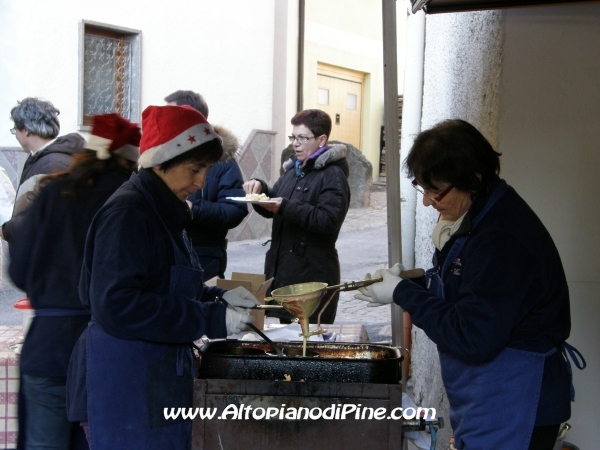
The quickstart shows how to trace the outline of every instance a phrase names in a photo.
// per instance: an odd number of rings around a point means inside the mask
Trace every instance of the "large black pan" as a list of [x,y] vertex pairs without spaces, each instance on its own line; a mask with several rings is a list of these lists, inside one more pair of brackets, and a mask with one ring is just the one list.
[[311,357],[302,357],[302,343],[278,342],[285,349],[289,349],[290,356],[278,356],[266,354],[270,351],[269,344],[262,342],[250,342],[230,340],[210,341],[202,347],[199,371],[199,378],[212,379],[277,380],[310,381],[319,382],[370,383],[397,384],[400,379],[400,363],[404,359],[399,349],[389,346],[373,344],[331,343],[309,342],[306,349],[319,355]]

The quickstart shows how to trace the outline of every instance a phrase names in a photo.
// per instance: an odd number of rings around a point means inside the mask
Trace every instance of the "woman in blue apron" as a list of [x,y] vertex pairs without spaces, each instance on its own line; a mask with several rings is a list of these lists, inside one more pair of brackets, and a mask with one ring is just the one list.
[[423,205],[434,207],[441,215],[431,235],[435,247],[434,266],[427,273],[427,289],[411,281],[399,279],[401,265],[376,273],[383,281],[361,290],[356,298],[380,304],[394,302],[410,313],[413,324],[424,330],[438,348],[443,379],[450,405],[450,418],[457,449],[552,450],[560,424],[570,418],[570,403],[573,399],[571,368],[566,355],[570,356],[579,368],[586,366],[580,354],[565,342],[570,332],[570,312],[568,287],[559,254],[548,232],[533,211],[517,193],[498,176],[500,169],[499,155],[473,125],[461,120],[447,120],[418,135],[405,163],[408,176],[414,178],[413,185],[423,196]]
[[[109,197],[128,179],[134,170],[139,156],[140,131],[138,126],[115,114],[95,116],[92,132],[84,150],[73,157],[73,163],[67,171],[49,175],[42,180],[43,188],[29,207],[22,223],[10,244],[11,262],[9,272],[15,285],[26,292],[35,311],[35,316],[26,336],[20,359],[19,449],[48,449],[63,450],[77,447],[78,437],[83,435],[79,425],[68,422],[66,410],[66,378],[69,359],[76,342],[90,319],[89,311],[80,303],[77,287],[80,273],[87,230],[95,214]],[[79,441],[86,448],[85,438]]]
[[215,287],[209,288],[202,284],[202,271],[185,233],[184,228],[191,214],[185,199],[203,185],[207,168],[221,157],[221,140],[201,113],[189,107],[169,106],[160,107],[150,106],[143,112],[140,169],[111,198],[97,214],[88,233],[79,288],[82,302],[91,309],[92,319],[73,351],[68,376],[69,419],[85,423],[92,450],[137,449],[191,449],[191,420],[166,420],[163,408],[187,408],[192,406],[194,372],[190,343],[205,335],[217,339],[236,332],[253,319],[246,312],[238,312],[213,302],[217,296],[222,296],[233,306],[253,307],[258,302],[250,292],[240,288],[227,292]]

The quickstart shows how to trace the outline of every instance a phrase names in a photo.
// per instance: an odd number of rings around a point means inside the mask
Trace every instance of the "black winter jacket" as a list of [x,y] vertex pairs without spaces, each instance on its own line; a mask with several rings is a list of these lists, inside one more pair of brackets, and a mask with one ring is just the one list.
[[[288,285],[306,282],[323,282],[331,285],[340,284],[340,267],[338,255],[335,245],[350,204],[350,191],[348,182],[349,166],[346,157],[346,147],[342,145],[335,145],[315,159],[309,159],[303,169],[304,176],[296,176],[295,165],[295,155],[283,165],[285,172],[270,190],[262,180],[262,192],[271,198],[282,197],[282,203],[276,215],[256,205],[252,205],[258,213],[267,218],[273,217],[271,245],[266,255],[265,264],[265,273],[267,278],[274,277],[272,290]],[[337,307],[337,294],[321,317],[321,323],[333,323]],[[316,323],[316,312],[311,318],[311,323]]]
[[71,165],[73,155],[82,151],[85,144],[84,138],[80,135],[76,133],[72,133],[58,137],[45,148],[28,157],[23,168],[20,179],[13,213],[13,217],[2,225],[2,229],[5,240],[10,242],[20,227],[23,219],[23,214],[25,210],[33,200],[33,192],[39,179],[45,175],[65,170]]
[[[75,196],[61,193],[72,175],[52,181],[40,191],[27,211],[20,229],[9,247],[11,259],[9,273],[16,286],[27,292],[34,309],[85,309],[81,303],[77,287],[79,283],[85,240],[89,226],[96,212],[121,184],[128,180],[132,171],[124,169],[99,173],[94,186],[80,185]],[[39,377],[66,377],[69,358],[77,340],[89,321],[89,314],[63,317],[35,317],[27,334],[20,360],[21,373]]]

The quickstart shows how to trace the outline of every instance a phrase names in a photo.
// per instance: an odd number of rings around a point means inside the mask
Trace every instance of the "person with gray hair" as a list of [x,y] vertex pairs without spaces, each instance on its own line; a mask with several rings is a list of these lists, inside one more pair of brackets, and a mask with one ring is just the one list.
[[45,139],[49,140],[57,137],[60,130],[60,124],[58,118],[60,111],[50,102],[43,101],[36,98],[26,98],[11,109],[11,117],[15,125],[15,131],[27,129],[31,133],[41,139]]
[[32,202],[36,185],[40,178],[48,174],[65,170],[71,165],[73,155],[80,152],[83,148],[85,141],[83,137],[77,133],[71,133],[59,137],[60,125],[58,117],[60,112],[51,102],[29,97],[19,102],[11,111],[11,116],[14,126],[10,131],[14,135],[25,152],[29,154],[22,171],[17,192],[12,218],[3,224],[0,230],[0,236],[9,242],[19,228],[25,209]]
[[164,98],[167,104],[176,106],[187,105],[192,107],[208,118],[209,113],[209,109],[207,104],[202,95],[193,91],[189,90],[178,90]]

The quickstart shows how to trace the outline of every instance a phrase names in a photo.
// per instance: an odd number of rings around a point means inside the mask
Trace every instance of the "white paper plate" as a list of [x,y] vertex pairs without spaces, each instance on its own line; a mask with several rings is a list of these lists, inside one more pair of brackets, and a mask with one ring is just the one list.
[[247,199],[248,198],[242,197],[225,197],[228,199],[240,202],[255,204],[275,204],[276,202],[277,201],[268,200],[264,201]]

